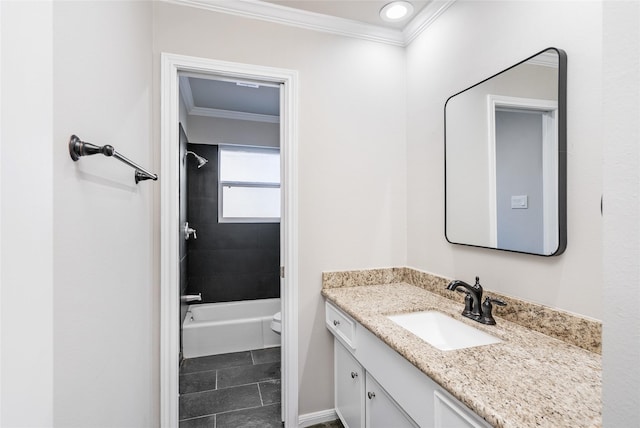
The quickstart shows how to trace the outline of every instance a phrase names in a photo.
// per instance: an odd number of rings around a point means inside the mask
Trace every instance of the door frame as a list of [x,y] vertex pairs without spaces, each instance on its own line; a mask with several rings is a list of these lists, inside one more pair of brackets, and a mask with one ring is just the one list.
[[179,216],[179,154],[178,134],[179,112],[179,88],[178,71],[192,72],[238,79],[257,80],[281,85],[280,94],[280,135],[282,207],[280,235],[281,252],[282,364],[282,414],[286,427],[298,427],[298,172],[297,167],[298,105],[298,71],[292,70],[237,63],[166,53],[161,53],[161,174],[160,229],[161,233],[160,274],[160,414],[161,427],[171,428],[178,426],[179,362],[179,241],[180,237]]

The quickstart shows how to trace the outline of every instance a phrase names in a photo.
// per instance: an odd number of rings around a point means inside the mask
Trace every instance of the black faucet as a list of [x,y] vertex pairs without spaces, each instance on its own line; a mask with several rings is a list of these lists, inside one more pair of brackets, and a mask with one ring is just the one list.
[[449,283],[447,287],[448,290],[455,291],[458,287],[462,287],[466,290],[457,290],[457,291],[466,293],[465,302],[465,309],[462,313],[462,315],[476,321],[479,321],[481,317],[481,304],[483,289],[479,282],[479,277],[476,277],[476,281],[474,285],[470,285],[460,280],[455,280]]

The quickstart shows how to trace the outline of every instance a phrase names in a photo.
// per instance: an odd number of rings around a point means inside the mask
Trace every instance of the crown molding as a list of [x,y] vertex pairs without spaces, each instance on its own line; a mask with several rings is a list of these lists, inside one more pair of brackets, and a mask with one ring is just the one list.
[[559,60],[557,52],[553,51],[554,52],[544,52],[526,61],[527,64],[542,66],[553,68],[559,68]]
[[209,108],[195,107],[188,112],[190,115],[230,119],[258,122],[269,123],[280,123],[279,116],[251,113]]
[[184,102],[187,112],[190,112],[195,107],[192,90],[190,84],[188,76],[179,76],[179,88],[180,94]]
[[162,0],[166,2],[245,17],[312,30],[324,32],[397,46],[405,47],[423,31],[456,0],[440,1],[434,1],[423,9],[407,26],[404,31],[384,27],[348,19],[311,12],[256,0]]
[[425,30],[452,5],[457,1],[455,0],[451,0],[441,1],[433,0],[416,15],[406,26],[403,31],[404,46],[407,46]]
[[401,31],[390,29],[343,18],[334,17],[256,0],[164,0],[169,2],[224,13],[286,25],[357,38],[400,46],[405,45]]

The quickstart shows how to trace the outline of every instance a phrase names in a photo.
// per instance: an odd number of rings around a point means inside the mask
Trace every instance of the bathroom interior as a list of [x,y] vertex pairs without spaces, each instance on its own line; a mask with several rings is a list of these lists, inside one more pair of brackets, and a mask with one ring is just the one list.
[[[640,170],[637,140],[640,10],[637,2],[579,1],[435,1],[425,9],[435,12],[423,26],[356,25],[346,30],[335,19],[328,25],[286,19],[229,8],[250,2],[174,1],[71,2],[0,2],[2,73],[2,252],[2,358],[0,419],[3,426],[178,426],[178,373],[172,378],[164,362],[179,355],[179,335],[166,336],[164,287],[172,277],[164,240],[170,235],[187,246],[207,245],[206,228],[186,218],[198,236],[184,240],[184,223],[167,231],[163,206],[173,181],[164,154],[167,144],[163,106],[166,78],[162,68],[163,54],[296,71],[295,114],[280,118],[295,123],[295,160],[291,198],[296,233],[280,251],[293,250],[295,257],[278,260],[288,270],[280,297],[292,296],[290,317],[282,320],[282,329],[291,327],[292,366],[282,368],[281,377],[290,376],[285,426],[308,426],[336,419],[334,364],[336,349],[346,359],[353,355],[327,324],[327,300],[356,330],[404,334],[380,314],[362,313],[350,305],[387,293],[380,310],[423,287],[436,296],[420,305],[436,302],[451,318],[502,339],[474,363],[451,357],[451,379],[438,378],[438,385],[464,381],[465,370],[495,358],[490,380],[515,372],[506,355],[511,335],[558,344],[574,353],[518,353],[529,366],[516,372],[532,374],[541,360],[553,365],[583,356],[574,380],[601,377],[599,402],[585,414],[597,413],[594,426],[616,427],[640,425],[640,357],[638,303],[639,206],[636,202]],[[549,47],[561,48],[567,55],[566,156],[566,247],[556,255],[537,255],[465,245],[446,229],[445,150],[445,103],[449,97]],[[98,145],[110,144],[158,176],[158,181],[134,182],[131,169],[101,155],[71,161],[67,146],[71,133]],[[497,325],[488,327],[462,316],[465,295],[446,289],[452,279],[474,286],[477,275],[487,297],[502,299],[508,306],[492,305]],[[601,351],[588,351],[548,335],[571,332],[574,319],[601,326]],[[189,153],[184,161],[196,182],[216,161],[188,119],[184,128],[191,151],[209,161],[198,169],[198,159]],[[413,411],[367,360],[362,345],[379,343],[365,335],[356,345],[359,362],[411,417]],[[490,419],[497,427],[508,418],[487,393],[471,398],[454,390],[457,399],[478,414],[486,402],[492,402]],[[529,375],[516,394],[497,402],[530,408],[528,397],[542,398],[549,390],[531,385]],[[510,317],[534,318],[558,329],[552,334],[524,333]],[[171,326],[180,328],[179,295],[206,297],[207,290],[175,289]],[[439,368],[446,363],[427,344],[411,342],[415,355],[427,355]],[[459,200],[458,213],[470,213],[473,225],[481,211],[470,195]],[[534,205],[532,194],[513,193],[515,206]],[[343,287],[354,279],[374,278],[379,284]],[[412,358],[394,350],[399,368]],[[423,360],[413,359],[412,368],[428,370]],[[497,385],[490,382],[484,386],[467,384],[471,392]],[[440,404],[455,402],[440,390]],[[574,390],[591,397],[596,388]],[[441,351],[453,356],[476,351]],[[176,171],[183,159],[174,153]],[[29,302],[29,317],[24,317],[26,297]],[[394,289],[390,279],[406,284]],[[176,394],[165,393],[174,382]],[[366,325],[374,318],[385,324]]]
[[[179,98],[180,221],[181,229],[180,250],[180,358],[179,419],[181,424],[211,422],[220,426],[239,426],[247,412],[261,412],[280,422],[280,353],[281,315],[280,288],[280,160],[279,145],[280,87],[266,82],[240,81],[217,76],[179,73]],[[227,406],[209,405],[225,400]]]

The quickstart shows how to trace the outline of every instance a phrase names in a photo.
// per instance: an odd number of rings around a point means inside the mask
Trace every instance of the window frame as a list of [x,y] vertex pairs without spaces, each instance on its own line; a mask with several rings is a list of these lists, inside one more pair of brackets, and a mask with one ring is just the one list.
[[228,144],[220,144],[218,148],[218,210],[217,217],[218,223],[280,223],[282,214],[281,200],[282,196],[280,193],[279,207],[280,205],[280,215],[277,217],[227,217],[223,216],[224,201],[223,192],[223,188],[227,186],[233,188],[276,188],[281,190],[281,164],[280,167],[280,182],[260,182],[238,181],[223,181],[221,177],[222,169],[222,156],[221,154],[223,150],[232,151],[246,151],[256,153],[277,153],[280,158],[280,147],[255,146]]

